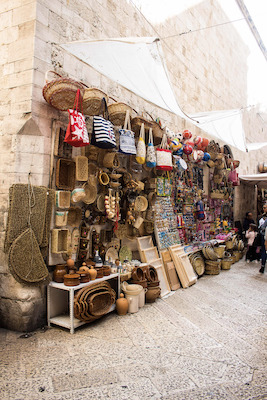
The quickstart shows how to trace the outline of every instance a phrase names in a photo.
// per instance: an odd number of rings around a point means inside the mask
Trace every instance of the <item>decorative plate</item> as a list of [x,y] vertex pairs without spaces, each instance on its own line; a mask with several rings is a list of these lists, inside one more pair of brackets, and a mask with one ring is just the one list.
[[113,247],[109,247],[107,251],[106,252],[105,258],[107,261],[110,257],[110,260],[114,263],[117,258],[118,260],[119,256],[117,250]]
[[124,262],[124,260],[132,261],[132,251],[127,247],[129,246],[122,246],[119,252],[119,258],[121,262]]

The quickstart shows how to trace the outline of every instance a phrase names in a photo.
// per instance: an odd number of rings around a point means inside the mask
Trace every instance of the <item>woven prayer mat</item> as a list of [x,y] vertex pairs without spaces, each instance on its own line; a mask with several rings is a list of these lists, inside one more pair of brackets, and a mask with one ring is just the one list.
[[15,239],[10,247],[8,257],[8,262],[10,271],[14,278],[21,283],[30,284],[38,284],[47,283],[50,279],[49,272],[45,264],[39,248],[39,246],[35,237],[33,230],[28,228],[21,234]]
[[43,239],[46,216],[47,198],[47,189],[44,187],[33,186],[26,184],[13,184],[9,191],[9,204],[8,217],[5,241],[5,251],[7,252],[10,246],[15,239],[28,228],[31,227],[38,243],[40,245]]

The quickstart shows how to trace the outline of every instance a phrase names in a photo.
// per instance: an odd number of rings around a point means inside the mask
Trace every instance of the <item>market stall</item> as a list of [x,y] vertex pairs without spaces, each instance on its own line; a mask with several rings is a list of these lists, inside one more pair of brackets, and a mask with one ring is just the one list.
[[[101,90],[84,86],[74,80],[53,74],[42,90],[44,98],[53,107],[68,115],[68,123],[53,124],[50,185],[49,189],[32,186],[29,179],[28,184],[14,185],[10,191],[10,206],[6,239],[6,250],[9,254],[9,268],[14,277],[27,284],[40,285],[52,278],[48,292],[48,322],[69,328],[71,332],[82,323],[92,322],[115,308],[115,304],[125,303],[125,299],[119,299],[121,289],[125,294],[130,312],[136,312],[146,302],[152,302],[181,287],[186,288],[195,283],[202,274],[218,274],[222,268],[229,269],[232,262],[236,261],[234,251],[243,252],[242,244],[234,237],[232,208],[235,185],[239,185],[237,169],[239,164],[215,142],[199,136],[194,138],[189,130],[173,131],[161,125],[160,119],[154,120],[149,114],[137,113],[134,104],[125,104],[121,98],[117,102]],[[23,275],[16,267],[23,257],[19,247],[21,241],[29,247],[23,261],[24,269]],[[31,205],[18,226],[15,215],[22,215],[26,204]],[[19,201],[22,192],[25,203]],[[34,244],[34,261],[31,255]]]

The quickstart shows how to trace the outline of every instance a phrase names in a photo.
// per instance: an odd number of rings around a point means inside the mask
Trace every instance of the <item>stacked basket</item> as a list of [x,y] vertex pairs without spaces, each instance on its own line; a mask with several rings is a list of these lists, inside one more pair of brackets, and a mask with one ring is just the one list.
[[79,290],[75,296],[74,303],[74,314],[75,318],[85,322],[92,322],[95,320],[100,318],[107,313],[108,313],[113,303],[115,303],[116,295],[115,291],[112,289],[109,283],[104,281],[105,282],[96,283],[85,287]]

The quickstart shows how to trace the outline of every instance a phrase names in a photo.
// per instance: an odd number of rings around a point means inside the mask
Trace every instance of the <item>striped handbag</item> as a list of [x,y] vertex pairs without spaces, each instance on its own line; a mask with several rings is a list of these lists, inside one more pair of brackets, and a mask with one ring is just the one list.
[[109,120],[107,105],[105,98],[102,98],[102,112],[103,117],[101,116],[93,116],[93,128],[91,140],[91,144],[97,147],[107,149],[111,149],[116,147],[116,140],[113,128],[113,124]]

